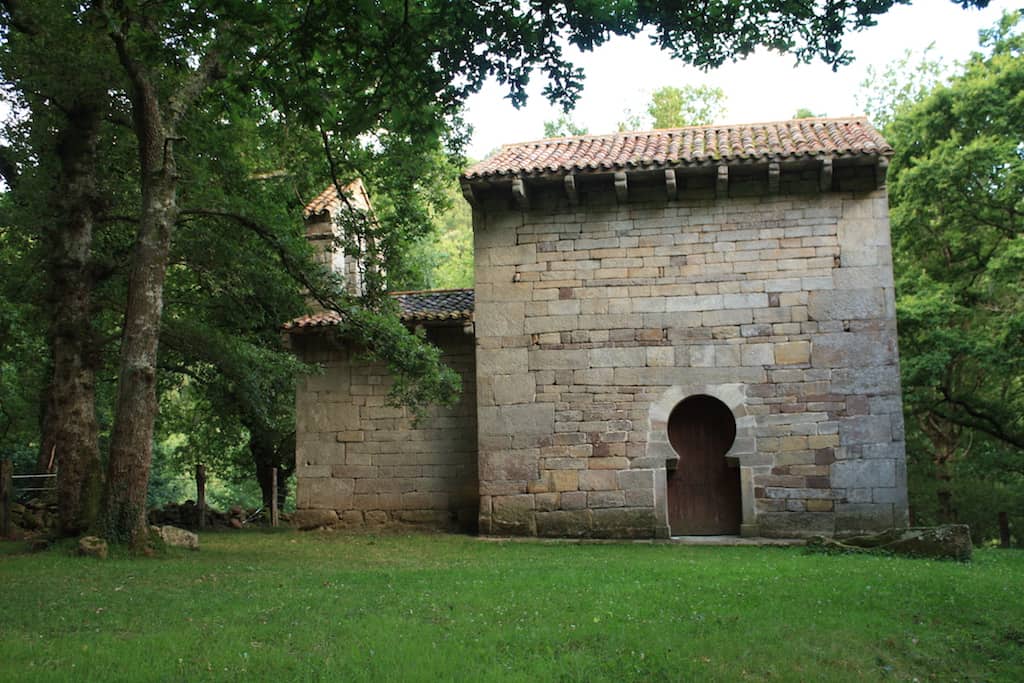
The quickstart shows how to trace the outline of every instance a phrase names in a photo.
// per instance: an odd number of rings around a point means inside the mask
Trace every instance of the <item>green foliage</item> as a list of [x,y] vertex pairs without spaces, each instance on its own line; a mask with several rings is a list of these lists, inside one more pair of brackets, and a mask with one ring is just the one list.
[[912,507],[921,523],[958,519],[971,523],[975,542],[986,542],[997,536],[997,512],[1008,512],[1019,526],[1024,489],[1024,222],[1024,163],[1020,133],[1024,128],[1024,39],[1019,16],[1007,14],[996,28],[982,33],[982,49],[942,85],[943,66],[924,57],[914,66],[909,54],[880,73],[870,74],[865,106],[897,151],[888,174],[905,406],[908,417],[908,456]]
[[866,76],[854,98],[858,108],[867,115],[879,129],[886,130],[901,110],[923,100],[945,77],[947,70],[940,57],[933,57],[934,43],[926,47],[919,57],[910,50],[906,50],[901,57],[889,63],[881,70],[872,65],[867,66]]
[[898,153],[889,172],[901,336],[908,401],[913,412],[930,411],[950,421],[1024,449],[1024,265],[1024,155],[1021,151],[1020,131],[1024,129],[1024,42],[1018,17],[1007,15],[997,29],[985,33],[982,48],[948,84],[938,87],[920,103],[901,112],[886,132]]
[[11,232],[0,226],[0,269],[5,275],[0,282],[0,344],[0,459],[11,458],[16,459],[19,472],[32,469],[35,465],[41,402],[41,388],[45,385],[46,349],[43,332],[32,308],[20,301],[19,292],[32,285],[27,273],[20,269],[16,251],[10,242]]
[[[956,520],[970,526],[973,543],[977,545],[995,545],[999,538],[998,516],[1001,511],[1008,514],[1012,547],[1024,547],[1024,475],[1017,473],[998,474],[998,469],[987,465],[983,472],[974,460],[985,458],[973,451],[953,464],[951,471],[951,491]],[[944,514],[939,505],[939,493],[947,487],[936,478],[934,465],[929,458],[911,458],[908,469],[908,485],[910,493],[910,503],[916,525],[932,525],[945,523]],[[998,455],[1014,457],[1003,449],[992,448]]]
[[665,86],[655,91],[647,108],[647,114],[652,118],[654,129],[711,124],[725,113],[726,96],[722,88],[703,85],[693,86],[688,84],[680,88],[672,86]]
[[167,503],[174,503],[196,498],[194,480],[190,481],[181,468],[172,462],[173,454],[173,444],[166,442],[158,442],[154,445],[153,456],[147,492],[147,507],[152,508],[160,507]]
[[623,112],[623,119],[617,125],[619,132],[651,129],[674,128],[695,125],[707,125],[722,117],[726,110],[726,96],[722,88],[703,85],[695,86],[687,84],[680,88],[672,86],[665,86],[654,91],[647,106],[645,115],[635,114],[628,106]]
[[817,114],[810,109],[801,107],[795,113],[792,118],[795,119],[814,118],[828,116],[825,113]]
[[[2,679],[161,680],[485,680],[690,681],[1019,680],[1024,670],[1021,593],[1024,589],[1024,553],[981,549],[970,564],[892,558],[809,555],[799,548],[717,548],[635,543],[588,544],[496,543],[460,536],[271,532],[202,533],[199,552],[170,548],[160,560],[128,557],[115,550],[106,562],[73,557],[71,548],[2,558],[0,576],[5,588],[5,618],[0,630],[5,647]],[[75,590],[39,591],[39,576]]]
[[474,283],[472,209],[462,196],[458,183],[449,181],[445,193],[447,202],[442,209],[433,215],[433,225],[431,233],[415,243],[407,253],[407,261],[421,265],[423,272],[416,277],[392,283],[395,290],[470,288]]
[[587,135],[589,131],[586,127],[579,126],[568,114],[563,114],[553,121],[545,121],[543,125],[543,134],[544,138],[566,137]]

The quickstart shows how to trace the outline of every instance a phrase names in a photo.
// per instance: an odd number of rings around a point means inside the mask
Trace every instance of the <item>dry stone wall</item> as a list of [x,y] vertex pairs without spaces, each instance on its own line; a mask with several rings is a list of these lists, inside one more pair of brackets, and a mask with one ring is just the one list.
[[297,389],[297,500],[296,525],[384,526],[398,524],[414,524],[445,529],[476,530],[478,497],[473,339],[461,326],[431,328],[428,338],[443,350],[445,362],[462,375],[463,397],[453,408],[435,408],[417,424],[405,408],[386,405],[391,379],[384,365],[367,362],[357,351],[338,346],[321,334],[293,334],[292,345],[303,359],[324,365],[324,374],[307,377]]
[[629,203],[618,203],[610,182],[584,189],[575,207],[558,188],[534,192],[529,210],[520,210],[505,193],[492,192],[475,211],[477,383],[481,532],[558,536],[643,537],[669,535],[665,498],[665,466],[674,456],[664,425],[673,404],[693,392],[723,396],[737,420],[737,439],[729,456],[739,460],[744,534],[787,536],[839,533],[907,524],[906,477],[887,199],[884,190],[807,193],[784,177],[782,195],[735,189],[729,199],[715,199],[712,192],[692,192],[668,202],[662,189],[632,191]]

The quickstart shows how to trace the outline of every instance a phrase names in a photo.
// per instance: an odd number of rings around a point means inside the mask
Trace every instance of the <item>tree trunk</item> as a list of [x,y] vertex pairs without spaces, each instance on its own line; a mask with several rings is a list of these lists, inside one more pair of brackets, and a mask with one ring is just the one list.
[[107,492],[104,508],[105,536],[110,540],[130,543],[134,548],[143,544],[146,536],[146,499],[152,455],[154,425],[157,412],[156,379],[157,346],[162,312],[162,298],[174,222],[177,218],[176,183],[172,174],[164,172],[143,174],[143,213],[131,260],[127,304],[122,335],[115,417],[107,475]]
[[267,464],[256,464],[257,479],[261,490],[262,503],[265,510],[270,510],[274,487],[273,477],[275,470],[277,479],[276,485],[277,501],[278,510],[283,509],[288,493],[288,479],[292,472],[292,468],[284,468]]
[[274,487],[273,477],[276,470],[276,487],[278,510],[282,509],[288,492],[288,479],[294,471],[294,457],[289,452],[281,453],[275,445],[280,442],[277,434],[254,429],[251,425],[247,427],[250,432],[249,446],[255,467],[256,475],[261,491],[263,509],[270,510]]
[[[156,378],[157,349],[162,314],[163,292],[174,226],[178,218],[177,189],[178,175],[174,150],[177,126],[182,117],[219,71],[219,62],[209,53],[201,60],[198,68],[162,103],[157,85],[160,81],[133,53],[133,47],[117,22],[112,22],[111,36],[121,64],[131,84],[132,119],[138,143],[142,202],[139,227],[132,253],[128,285],[128,297],[122,333],[114,427],[112,432],[104,511],[104,533],[109,540],[128,541],[134,548],[143,545],[146,538],[146,500],[152,456],[154,425],[157,413]],[[120,16],[127,26],[129,16]]]
[[939,517],[942,523],[949,524],[956,522],[957,514],[953,497],[953,478],[951,464],[960,449],[960,441],[961,431],[959,427],[933,415],[927,415],[921,419],[922,429],[932,444],[932,459],[937,485],[936,491]]
[[69,113],[67,126],[58,140],[57,149],[61,167],[57,201],[59,217],[51,232],[49,261],[51,322],[49,335],[52,357],[52,375],[47,391],[39,463],[42,469],[57,467],[58,510],[61,534],[75,535],[91,527],[96,520],[101,490],[101,467],[98,443],[98,427],[95,409],[95,375],[98,357],[91,317],[91,297],[94,283],[91,272],[91,251],[94,220],[96,155],[100,121],[99,108],[83,105]]
[[207,477],[204,464],[197,464],[195,467],[195,476],[197,491],[198,528],[201,530],[205,528],[206,510],[206,494],[205,490]]
[[187,107],[187,103],[171,100],[168,106],[172,118],[167,119],[152,75],[132,55],[125,35],[116,30],[111,34],[121,63],[131,83],[132,118],[138,144],[141,193],[140,222],[130,260],[127,301],[121,340],[118,383],[103,513],[104,533],[107,539],[140,547],[146,540],[146,500],[152,456],[154,424],[157,412],[156,377],[157,349],[162,314],[163,292],[174,226],[178,217],[177,192],[177,171],[174,152],[175,121]]

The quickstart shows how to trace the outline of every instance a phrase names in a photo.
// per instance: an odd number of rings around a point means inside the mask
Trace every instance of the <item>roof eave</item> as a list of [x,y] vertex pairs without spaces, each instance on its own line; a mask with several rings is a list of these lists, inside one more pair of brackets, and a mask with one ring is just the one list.
[[667,170],[688,171],[712,171],[722,166],[732,169],[767,165],[771,163],[794,164],[819,162],[824,159],[876,161],[880,159],[890,160],[895,152],[890,148],[869,151],[847,150],[824,153],[816,153],[781,155],[757,155],[719,158],[711,156],[692,160],[675,160],[664,162],[637,163],[606,165],[579,165],[525,169],[509,169],[480,173],[465,173],[460,176],[460,182],[476,187],[487,186],[496,182],[509,182],[516,178],[535,180],[556,180],[568,175],[591,177],[605,176],[620,172],[654,172]]

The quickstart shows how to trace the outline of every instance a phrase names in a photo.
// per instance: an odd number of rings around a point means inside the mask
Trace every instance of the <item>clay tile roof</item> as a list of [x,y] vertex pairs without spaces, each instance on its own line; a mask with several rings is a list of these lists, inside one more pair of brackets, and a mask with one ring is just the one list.
[[304,216],[307,217],[327,211],[333,214],[340,208],[340,202],[333,183],[326,188],[305,206],[304,211]]
[[697,126],[683,128],[559,138],[505,145],[493,156],[471,167],[463,176],[469,180],[503,176],[577,172],[607,172],[637,169],[653,169],[747,160],[854,155],[892,155],[892,148],[863,116],[846,118],[813,118],[754,124]]
[[[397,292],[390,295],[398,301],[401,319],[407,322],[468,320],[472,318],[474,307],[474,289],[452,289],[450,290],[437,290],[402,292]],[[329,327],[339,324],[342,320],[342,316],[336,312],[328,311],[297,318],[283,325],[284,330],[309,329],[321,327]]]
[[306,330],[321,327],[330,327],[339,324],[342,319],[341,315],[333,311],[326,311],[296,318],[282,325],[283,329],[288,330]]
[[450,289],[391,293],[398,301],[402,319],[410,321],[433,320],[455,320],[471,318],[474,310],[474,289]]
[[[327,211],[332,214],[336,214],[342,207],[342,203],[336,189],[335,185],[331,183],[305,206],[303,214],[305,218]],[[369,208],[369,199],[365,187],[361,181],[357,179],[345,187],[346,194],[350,195],[352,203],[355,207],[365,210]]]

